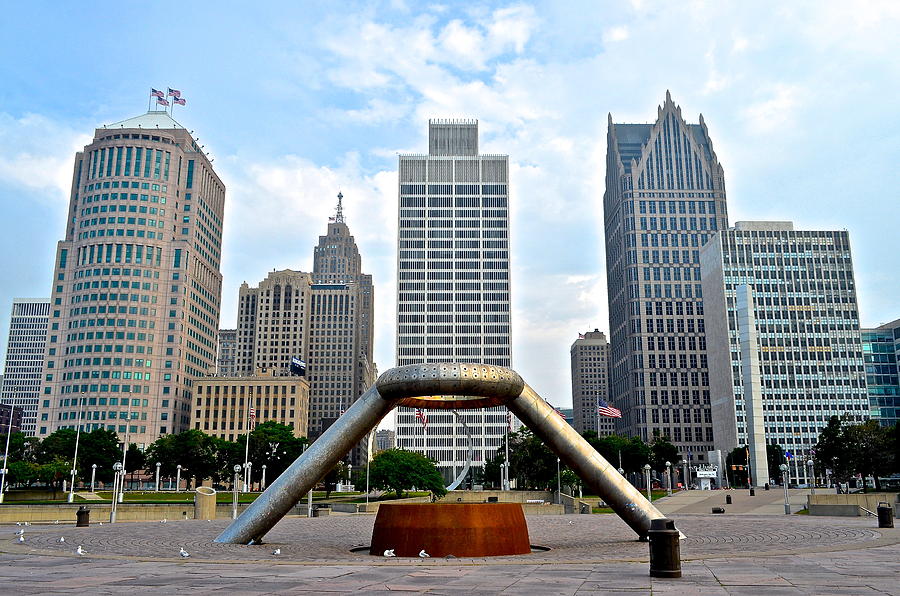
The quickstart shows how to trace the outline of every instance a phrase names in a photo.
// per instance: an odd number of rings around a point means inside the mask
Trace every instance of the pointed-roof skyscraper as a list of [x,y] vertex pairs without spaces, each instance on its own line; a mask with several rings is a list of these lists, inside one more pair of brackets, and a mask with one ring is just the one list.
[[609,115],[604,216],[610,325],[610,394],[612,402],[624,413],[618,430],[650,441],[657,432],[671,440],[687,460],[692,453],[694,462],[703,461],[713,444],[709,381],[699,257],[700,248],[716,230],[728,228],[723,168],[718,161],[702,114],[698,124],[688,124],[668,91],[654,124],[616,124]]

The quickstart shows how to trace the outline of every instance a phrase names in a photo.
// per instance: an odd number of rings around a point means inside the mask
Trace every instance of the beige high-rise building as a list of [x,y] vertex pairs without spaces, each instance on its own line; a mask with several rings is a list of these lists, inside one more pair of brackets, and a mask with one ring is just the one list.
[[[371,275],[361,273],[361,260],[357,246],[343,217],[342,198],[339,194],[337,213],[329,222],[327,235],[320,237],[314,255],[314,273],[286,270],[273,272],[254,289],[245,283],[240,288],[236,365],[237,375],[248,375],[261,368],[272,370],[277,375],[289,375],[292,357],[305,362],[310,391],[308,431],[311,439],[320,436],[374,381],[375,369],[372,357],[373,335],[373,293]],[[362,442],[352,455],[353,464],[358,464],[366,458]]]
[[98,128],[93,141],[76,154],[64,239],[58,245],[54,267],[48,334],[36,436],[43,437],[60,428],[76,428],[80,397],[84,397],[81,430],[106,428],[139,445],[147,445],[161,435],[181,431],[189,427],[193,379],[215,372],[221,289],[220,265],[225,189],[206,154],[188,131],[163,111],[151,111],[140,116]]
[[600,402],[608,403],[608,365],[609,347],[605,333],[595,330],[580,335],[570,348],[573,412],[574,419],[573,426],[579,433],[594,431],[601,437],[616,433],[614,419],[606,416],[599,416],[598,409]]
[[220,376],[236,376],[235,362],[237,350],[237,329],[220,329],[218,337],[217,366],[216,374]]

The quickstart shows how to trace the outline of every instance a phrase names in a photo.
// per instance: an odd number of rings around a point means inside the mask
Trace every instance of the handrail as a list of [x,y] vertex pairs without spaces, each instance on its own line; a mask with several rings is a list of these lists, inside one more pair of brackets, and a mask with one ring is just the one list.
[[863,511],[866,512],[867,515],[872,516],[877,516],[877,514],[861,506],[857,506]]

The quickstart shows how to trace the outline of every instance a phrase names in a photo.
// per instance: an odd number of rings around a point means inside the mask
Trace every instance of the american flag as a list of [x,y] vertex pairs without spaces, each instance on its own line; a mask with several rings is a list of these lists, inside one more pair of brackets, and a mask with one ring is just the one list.
[[255,428],[256,412],[255,408],[251,407],[249,410],[249,427],[251,428]]
[[554,411],[564,420],[566,420],[566,416],[559,408],[553,407]]
[[599,400],[598,405],[598,413],[602,416],[617,418],[621,418],[622,414],[620,410],[612,406],[603,400]]
[[578,339],[585,339],[585,335],[581,333],[578,334]]
[[176,90],[171,88],[168,88],[167,95],[171,97],[180,98],[181,94],[180,90]]
[[165,97],[162,91],[151,88],[151,96],[156,97],[162,99]]
[[169,106],[169,102],[167,100],[160,97],[157,97],[157,104],[165,106]]
[[511,412],[507,411],[507,417],[508,431],[512,433],[512,417]]
[[174,103],[180,105],[186,105],[186,99],[176,97],[173,100]]
[[424,410],[420,409],[416,409],[416,413],[415,416],[417,420],[421,422],[423,429],[427,429],[427,414]]

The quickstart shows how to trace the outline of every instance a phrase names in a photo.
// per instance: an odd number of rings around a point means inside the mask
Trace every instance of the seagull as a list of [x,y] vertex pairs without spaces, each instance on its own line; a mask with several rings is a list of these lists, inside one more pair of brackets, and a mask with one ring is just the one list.
[[568,523],[570,525],[574,525],[574,521],[569,520]]
[[86,550],[85,552],[80,544],[76,549],[75,552],[76,554],[80,555],[84,555],[86,554]]
[[20,543],[20,544],[25,542],[25,538],[24,535],[19,535],[17,542]]
[[65,542],[65,538],[64,537],[60,537],[57,542],[59,543],[63,543]]
[[59,520],[57,520],[59,519],[55,520],[54,524],[57,525],[59,524]]
[[396,557],[394,550],[395,549],[389,549],[384,551],[384,557]]
[[159,522],[161,523],[167,523],[167,518],[164,518],[164,519]]
[[276,548],[272,553],[274,555],[279,555],[281,554],[281,550],[280,548]]
[[423,549],[419,552],[418,556],[421,558],[430,558],[430,555]]
[[21,529],[16,532],[15,531],[15,535],[19,536],[24,535],[25,530],[23,529]]
[[20,526],[23,524],[20,522],[16,522],[16,526]]
[[99,522],[99,525],[102,526],[103,524],[103,522]]
[[186,558],[190,557],[190,555],[182,546],[179,553],[182,558]]
[[24,524],[26,527],[31,525],[29,521],[28,523],[27,520]]

